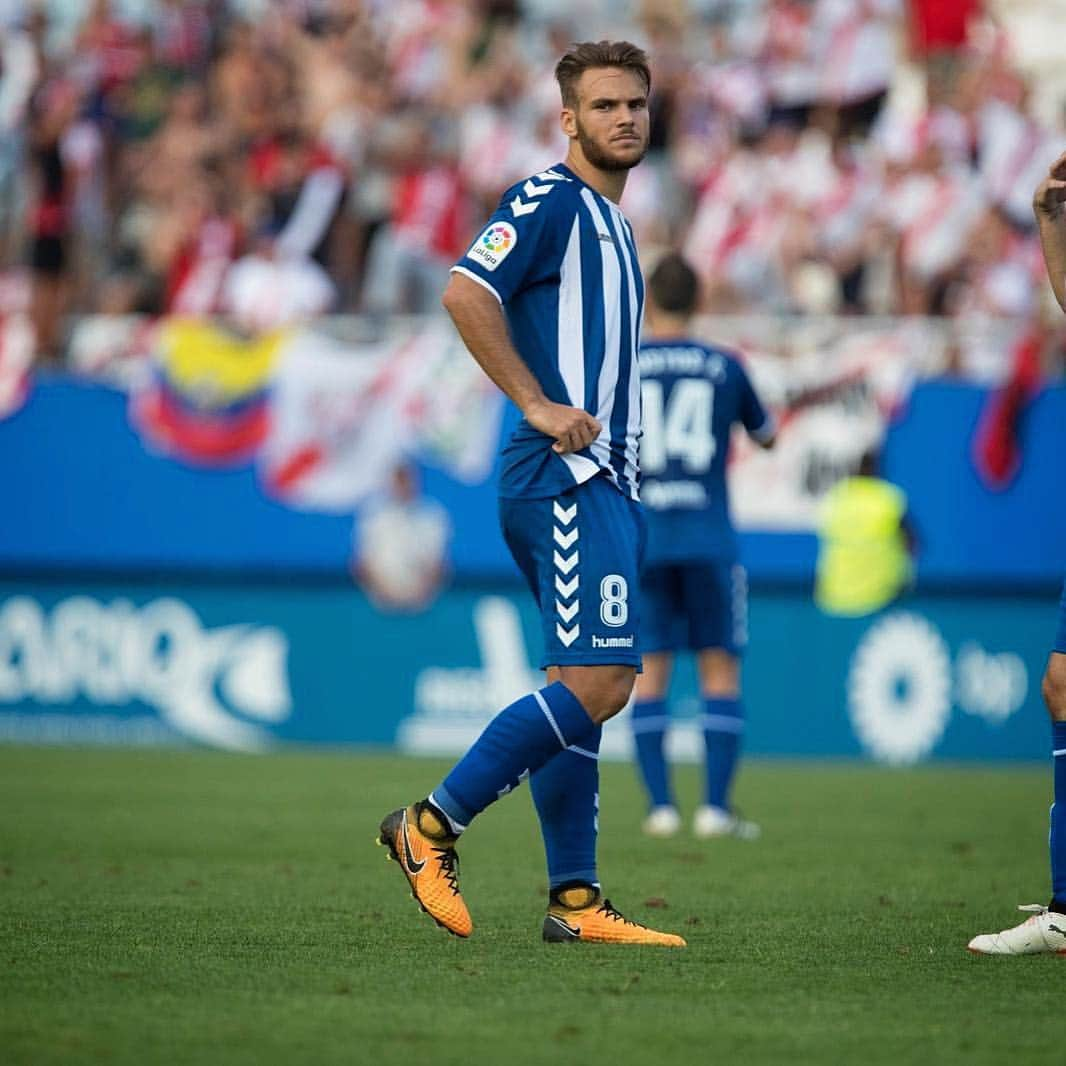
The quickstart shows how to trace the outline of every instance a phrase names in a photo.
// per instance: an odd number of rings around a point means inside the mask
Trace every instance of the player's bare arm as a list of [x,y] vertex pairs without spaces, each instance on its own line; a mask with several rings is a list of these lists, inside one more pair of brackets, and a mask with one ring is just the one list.
[[574,453],[586,447],[599,435],[602,427],[598,420],[584,410],[550,401],[512,344],[503,312],[494,296],[482,286],[461,274],[453,273],[444,294],[442,302],[471,354],[491,380],[511,399],[534,428],[555,440],[553,450],[559,454]]
[[1044,257],[1050,281],[1056,298],[1061,307],[1066,311],[1066,152],[1050,168],[1048,174],[1034,192],[1033,207],[1037,221]]

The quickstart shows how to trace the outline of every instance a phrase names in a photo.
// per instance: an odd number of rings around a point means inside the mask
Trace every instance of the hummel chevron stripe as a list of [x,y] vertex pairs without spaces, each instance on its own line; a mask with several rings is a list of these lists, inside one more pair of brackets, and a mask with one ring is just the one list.
[[568,575],[577,565],[579,560],[579,552],[575,551],[568,558],[564,558],[557,550],[553,554],[553,559],[555,567],[564,575]]
[[551,192],[554,186],[550,184],[546,185],[537,185],[531,180],[527,180],[524,184],[523,191],[528,198],[537,197]]
[[575,574],[568,582],[564,582],[562,578],[557,574],[555,578],[555,586],[557,591],[562,598],[567,599],[571,597],[576,591],[579,585],[579,575]]
[[568,607],[564,607],[562,603],[557,599],[555,605],[557,612],[561,617],[564,623],[569,623],[580,609],[580,601],[575,601]]
[[553,536],[555,541],[561,549],[568,550],[579,537],[579,530],[576,528],[566,535],[557,527],[553,529]]
[[535,212],[539,206],[539,202],[530,203],[528,204],[522,201],[520,197],[516,195],[510,202],[510,206],[515,217],[520,217]]
[[556,634],[561,643],[566,647],[570,647],[576,640],[580,633],[580,624],[575,624],[572,629],[567,631],[560,623],[556,623]]
[[577,509],[577,504],[575,503],[568,508],[563,508],[557,501],[553,501],[553,513],[556,520],[563,526],[569,525],[573,520],[576,515]]

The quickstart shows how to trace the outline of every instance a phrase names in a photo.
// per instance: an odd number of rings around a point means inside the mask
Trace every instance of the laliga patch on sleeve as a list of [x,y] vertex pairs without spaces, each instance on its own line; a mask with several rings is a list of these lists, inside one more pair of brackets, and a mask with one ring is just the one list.
[[481,263],[486,270],[493,271],[501,264],[517,243],[517,234],[514,226],[505,221],[490,223],[468,251],[467,257]]

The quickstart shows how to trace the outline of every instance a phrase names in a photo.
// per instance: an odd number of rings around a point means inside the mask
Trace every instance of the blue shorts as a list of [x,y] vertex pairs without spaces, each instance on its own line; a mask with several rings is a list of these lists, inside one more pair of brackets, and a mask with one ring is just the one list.
[[1054,650],[1056,653],[1066,654],[1066,583],[1064,583],[1063,592],[1060,601],[1058,619],[1058,627],[1055,641]]
[[645,569],[641,581],[642,614],[641,645],[645,652],[670,652],[684,650],[722,649],[734,655],[740,655],[747,643],[747,578],[745,569],[738,564],[707,561],[654,565]]
[[558,665],[641,664],[638,640],[639,566],[645,543],[645,525],[641,505],[623,495],[604,476],[600,475],[555,497],[536,499],[500,499],[500,518],[503,534],[514,560],[526,578],[541,611],[544,648],[541,668]]

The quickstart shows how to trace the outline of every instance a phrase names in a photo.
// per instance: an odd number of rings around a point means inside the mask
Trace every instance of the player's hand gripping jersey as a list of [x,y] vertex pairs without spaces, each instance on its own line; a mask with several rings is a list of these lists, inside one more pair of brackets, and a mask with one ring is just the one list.
[[552,497],[604,471],[620,492],[637,499],[640,420],[640,383],[636,355],[645,291],[630,224],[618,207],[560,164],[508,189],[487,225],[453,270],[468,276],[492,292],[504,307],[513,343],[549,400],[586,410],[602,423],[602,432],[587,450],[561,456],[552,451],[553,441],[522,420],[505,450],[500,493],[505,499]]
[[695,343],[666,341],[644,343],[640,352],[644,416],[644,436],[641,447],[642,497],[648,523],[648,542],[644,565],[703,560],[734,561],[738,553],[729,509],[725,474],[732,426],[738,422],[756,439],[764,442],[773,436],[775,428],[739,362],[727,352]]

